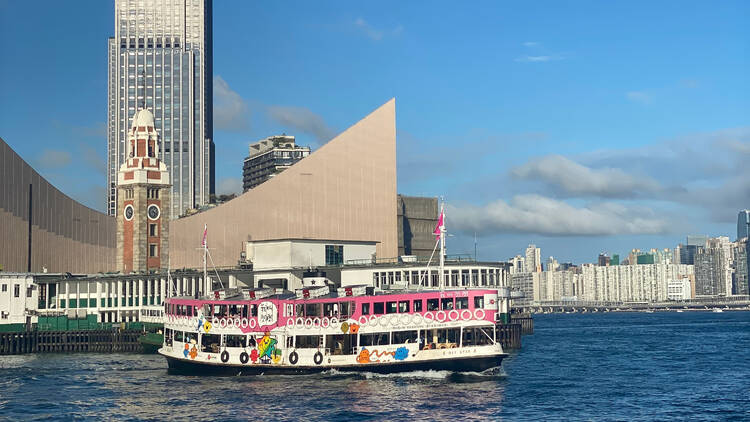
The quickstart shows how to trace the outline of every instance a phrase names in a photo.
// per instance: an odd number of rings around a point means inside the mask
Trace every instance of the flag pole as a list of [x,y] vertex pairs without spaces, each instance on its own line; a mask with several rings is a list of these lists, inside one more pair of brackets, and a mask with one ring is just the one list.
[[440,290],[443,291],[445,282],[444,278],[445,248],[445,232],[446,234],[445,225],[444,204],[444,200],[441,204],[441,211],[439,231],[440,233],[440,243],[441,247],[440,258]]

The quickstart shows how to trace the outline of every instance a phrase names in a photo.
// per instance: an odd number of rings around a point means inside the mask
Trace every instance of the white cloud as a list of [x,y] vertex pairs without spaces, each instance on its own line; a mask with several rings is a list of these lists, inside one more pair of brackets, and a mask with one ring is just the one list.
[[631,101],[643,104],[650,104],[653,99],[651,95],[644,91],[631,91],[626,93],[626,98]]
[[374,27],[364,20],[363,18],[359,17],[354,22],[355,27],[359,30],[369,38],[374,41],[378,41],[382,40],[385,36],[396,36],[400,35],[403,31],[403,25],[398,25],[391,29],[378,29]]
[[664,234],[674,229],[675,224],[667,219],[655,217],[654,212],[647,208],[629,207],[616,203],[608,202],[576,207],[568,203],[533,194],[515,196],[509,203],[499,199],[483,206],[450,206],[446,215],[447,225],[465,233],[479,232],[492,234],[505,233],[524,233],[554,236],[598,236],[631,234]]
[[563,60],[565,58],[561,55],[541,55],[537,56],[525,55],[515,59],[516,62],[546,62],[559,60]]
[[527,41],[521,44],[526,47],[536,47],[540,45],[540,43],[539,42],[531,41]]
[[335,135],[335,131],[327,125],[321,116],[304,107],[280,106],[269,106],[267,109],[269,116],[280,124],[307,134],[313,135],[321,144],[327,142]]
[[514,177],[527,180],[537,180],[542,181],[562,190],[563,193],[584,196],[594,196],[612,198],[624,198],[635,197],[642,193],[653,193],[661,190],[659,183],[649,177],[631,175],[618,168],[604,168],[594,169],[577,163],[565,157],[558,155],[549,155],[531,161],[521,166],[512,169],[511,173]]
[[250,125],[250,116],[249,109],[246,102],[237,92],[233,91],[225,80],[220,75],[214,77],[213,83],[214,103],[213,108],[214,128],[227,131],[245,131],[249,129]]
[[229,177],[221,179],[217,184],[216,189],[217,194],[223,194],[242,193],[243,190],[242,185],[242,180],[239,178],[235,178]]
[[62,168],[71,164],[72,160],[72,156],[69,151],[48,149],[43,149],[41,155],[35,160],[42,170]]

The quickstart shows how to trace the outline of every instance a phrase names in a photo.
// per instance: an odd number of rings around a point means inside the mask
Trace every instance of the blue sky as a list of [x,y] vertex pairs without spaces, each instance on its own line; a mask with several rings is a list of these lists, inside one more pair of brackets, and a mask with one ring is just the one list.
[[[237,190],[248,143],[282,131],[315,148],[394,96],[397,102],[399,192],[410,195],[444,196],[448,203],[449,253],[473,253],[476,230],[479,258],[497,260],[516,255],[532,242],[561,261],[592,262],[601,251],[625,254],[632,248],[673,247],[691,233],[735,236],[737,211],[750,205],[750,117],[750,2],[700,2],[448,2],[214,2],[214,70],[217,191]],[[93,208],[104,209],[107,37],[113,34],[113,1],[94,1],[34,3],[0,0],[0,136],[58,188]]]

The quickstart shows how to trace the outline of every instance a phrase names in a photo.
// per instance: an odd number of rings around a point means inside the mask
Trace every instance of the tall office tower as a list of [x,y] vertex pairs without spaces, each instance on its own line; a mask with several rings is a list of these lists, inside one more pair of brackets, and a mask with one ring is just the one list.
[[698,251],[699,250],[706,247],[706,243],[708,242],[708,237],[704,235],[688,235],[686,245],[680,245],[680,264],[694,265],[695,261],[695,256]]
[[108,39],[108,178],[107,211],[112,216],[118,212],[117,171],[128,158],[126,144],[128,131],[138,108],[143,104],[153,112],[155,128],[162,137],[157,157],[167,166],[171,183],[171,206],[167,213],[173,218],[179,216],[187,209],[208,203],[214,191],[214,149],[212,138],[212,0],[115,0],[115,36]]
[[537,248],[534,244],[530,244],[527,248],[525,252],[525,272],[542,272],[541,263],[541,253],[540,248]]
[[744,239],[742,238],[750,237],[750,210],[746,209],[740,211],[738,215],[737,236],[737,240]]

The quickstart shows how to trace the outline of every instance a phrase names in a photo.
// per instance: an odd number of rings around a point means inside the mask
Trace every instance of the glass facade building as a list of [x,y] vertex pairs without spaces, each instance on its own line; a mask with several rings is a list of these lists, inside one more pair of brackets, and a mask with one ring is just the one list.
[[172,184],[170,217],[175,218],[191,208],[208,203],[214,191],[214,149],[212,138],[212,0],[115,0],[115,35],[108,40],[108,176],[107,211],[111,216],[116,214],[117,199],[116,194],[117,172],[125,161],[127,132],[141,103],[154,113],[156,130],[160,133],[159,157],[167,166]]
[[738,215],[737,236],[737,240],[740,240],[744,238],[750,237],[750,210],[745,209],[740,211]]

